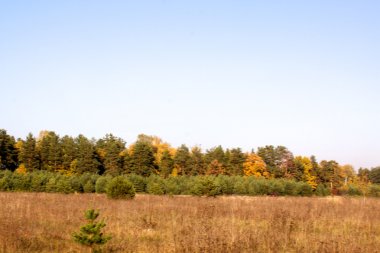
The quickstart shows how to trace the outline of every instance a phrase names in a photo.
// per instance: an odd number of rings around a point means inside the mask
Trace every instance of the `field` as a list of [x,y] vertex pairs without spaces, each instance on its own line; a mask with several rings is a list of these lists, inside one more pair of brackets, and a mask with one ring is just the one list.
[[104,195],[92,194],[73,194],[69,195],[40,193],[0,193],[0,252],[90,252],[71,240],[71,234],[86,222],[83,217],[84,211],[89,208],[99,209],[107,224],[105,232],[112,235],[113,239],[103,247],[104,252],[330,252],[380,252],[380,200],[367,198],[349,198],[331,197],[327,198],[285,197],[241,197],[237,196],[212,198],[202,197],[176,196],[172,197],[164,196],[138,195],[133,201],[109,200]]

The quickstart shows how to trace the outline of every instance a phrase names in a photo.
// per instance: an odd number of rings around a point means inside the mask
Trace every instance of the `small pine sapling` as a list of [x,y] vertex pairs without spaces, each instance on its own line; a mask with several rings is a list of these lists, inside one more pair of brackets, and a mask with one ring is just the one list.
[[111,236],[107,236],[103,234],[101,230],[106,226],[105,221],[94,221],[99,217],[99,212],[93,209],[85,210],[85,217],[88,223],[80,227],[80,231],[78,233],[74,233],[73,236],[74,241],[90,248],[92,253],[101,252],[99,247],[107,242],[111,239]]

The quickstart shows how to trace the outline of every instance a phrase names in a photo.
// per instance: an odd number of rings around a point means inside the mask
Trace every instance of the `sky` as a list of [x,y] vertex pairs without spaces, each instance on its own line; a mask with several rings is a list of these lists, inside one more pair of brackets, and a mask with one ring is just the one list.
[[131,144],[140,133],[158,136],[175,146],[183,144],[200,146],[205,150],[218,145],[228,148],[240,147],[245,151],[268,145],[284,145],[296,155],[315,155],[318,160],[335,160],[342,164],[352,164],[355,168],[380,166],[380,2],[376,0],[262,1],[203,1],[144,1],[99,1],[93,0],[37,1],[0,0],[0,126],[13,136],[23,138],[30,132],[36,135],[42,130],[51,130],[62,136],[83,134],[88,137],[100,138],[110,132]]

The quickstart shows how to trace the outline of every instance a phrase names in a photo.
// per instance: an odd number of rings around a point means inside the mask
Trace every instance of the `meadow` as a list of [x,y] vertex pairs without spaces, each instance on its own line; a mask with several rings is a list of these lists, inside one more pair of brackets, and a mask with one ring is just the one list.
[[380,252],[380,199],[359,197],[256,197],[231,196],[207,197],[185,196],[158,196],[139,194],[132,200],[110,200],[103,194],[73,194],[1,192],[0,197],[0,252],[90,252],[87,248],[75,243],[70,236],[85,223],[83,216],[84,211],[90,208],[100,209],[100,217],[108,224],[103,231],[113,237],[103,248],[103,252],[330,252]]

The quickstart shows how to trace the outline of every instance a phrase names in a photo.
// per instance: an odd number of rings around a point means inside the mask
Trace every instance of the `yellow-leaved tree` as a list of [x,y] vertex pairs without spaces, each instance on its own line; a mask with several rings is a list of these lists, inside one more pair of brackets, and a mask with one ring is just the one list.
[[264,177],[269,178],[271,174],[267,171],[267,167],[265,163],[261,157],[252,152],[253,153],[248,154],[246,159],[244,163],[243,162],[243,167],[244,175],[249,176]]
[[313,176],[312,173],[313,165],[311,160],[310,159],[310,158],[303,156],[296,156],[294,159],[294,163],[302,168],[302,180],[306,182],[314,189],[316,189],[317,185],[318,185],[316,181],[316,176]]
[[26,174],[27,171],[25,166],[23,163],[19,165],[19,167],[14,171],[18,174]]
[[340,170],[339,173],[341,177],[342,177],[344,181],[344,185],[346,185],[349,183],[353,183],[357,181],[357,176],[354,169],[352,165],[346,164],[347,165],[340,166]]
[[[162,157],[166,150],[167,151],[168,151],[171,156],[175,156],[176,149],[172,147],[169,143],[162,141],[162,139],[157,136],[151,135],[140,134],[138,137],[138,141],[142,141],[148,143],[152,147],[155,159],[155,163],[158,167],[159,165]],[[134,147],[133,143],[130,147],[130,150],[134,151],[133,150],[133,145]]]

